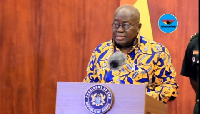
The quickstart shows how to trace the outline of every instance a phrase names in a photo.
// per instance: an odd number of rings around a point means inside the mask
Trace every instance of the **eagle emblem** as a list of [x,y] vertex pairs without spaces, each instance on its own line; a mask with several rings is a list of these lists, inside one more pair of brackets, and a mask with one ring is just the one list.
[[106,96],[101,93],[100,94],[94,93],[96,94],[91,95],[92,101],[91,99],[92,105],[94,105],[99,106],[104,104],[105,102],[105,98]]

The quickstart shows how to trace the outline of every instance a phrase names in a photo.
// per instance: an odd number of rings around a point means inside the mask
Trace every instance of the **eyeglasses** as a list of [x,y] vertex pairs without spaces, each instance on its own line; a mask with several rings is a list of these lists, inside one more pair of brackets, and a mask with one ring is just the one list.
[[126,30],[130,28],[130,27],[135,25],[139,23],[136,23],[132,25],[127,23],[119,24],[113,23],[112,25],[113,29],[118,29],[121,25],[124,31],[125,30]]

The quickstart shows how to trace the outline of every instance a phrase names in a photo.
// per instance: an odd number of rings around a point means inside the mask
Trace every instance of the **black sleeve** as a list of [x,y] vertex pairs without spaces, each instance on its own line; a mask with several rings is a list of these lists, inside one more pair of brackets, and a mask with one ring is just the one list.
[[192,59],[193,49],[191,48],[193,48],[192,44],[194,44],[190,41],[186,49],[184,59],[182,64],[181,75],[189,77],[193,77],[194,75],[194,69],[192,63]]
[[193,50],[195,46],[196,42],[193,40],[191,41],[190,41],[186,49],[185,53],[185,57],[184,57],[181,71],[181,75],[189,77],[191,77],[195,78],[196,76],[196,68],[193,63],[192,61],[193,55]]

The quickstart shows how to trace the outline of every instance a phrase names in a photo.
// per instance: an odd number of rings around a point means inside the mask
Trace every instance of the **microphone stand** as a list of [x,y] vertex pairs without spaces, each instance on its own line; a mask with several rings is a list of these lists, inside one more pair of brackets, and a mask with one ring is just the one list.
[[107,78],[111,70],[110,68],[107,72],[107,74],[105,76],[105,83],[107,83]]

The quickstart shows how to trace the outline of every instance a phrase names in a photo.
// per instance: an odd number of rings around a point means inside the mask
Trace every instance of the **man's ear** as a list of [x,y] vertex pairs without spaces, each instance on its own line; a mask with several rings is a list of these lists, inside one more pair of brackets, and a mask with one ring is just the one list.
[[138,23],[138,32],[139,32],[142,26],[142,24],[140,23]]

